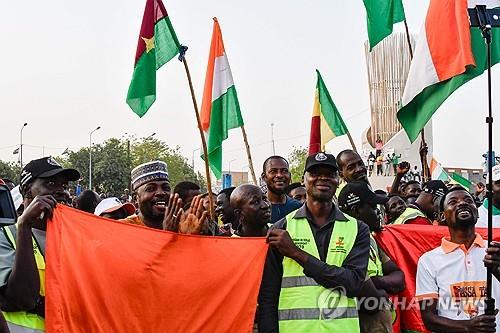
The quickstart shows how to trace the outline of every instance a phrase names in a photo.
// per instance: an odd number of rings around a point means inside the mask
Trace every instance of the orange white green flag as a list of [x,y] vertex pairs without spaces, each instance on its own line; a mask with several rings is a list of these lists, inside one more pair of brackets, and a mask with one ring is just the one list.
[[440,180],[445,181],[449,179],[449,175],[448,174],[443,168],[439,162],[433,157],[430,164],[431,179],[434,180]]
[[[402,100],[402,106],[396,115],[411,141],[415,141],[419,133],[441,105],[454,91],[467,82],[483,73],[487,68],[487,59],[486,46],[479,28],[470,28],[469,18],[467,8],[473,8],[476,4],[483,3],[492,8],[500,7],[500,0],[431,0],[429,6],[424,26],[419,36],[410,69]],[[492,64],[500,63],[500,31],[492,28]],[[473,116],[478,116],[476,112]]]
[[319,71],[317,69],[317,82],[311,124],[309,150],[309,155],[325,150],[326,143],[334,138],[348,133],[348,130],[342,118],[329,93]]
[[222,142],[227,139],[229,130],[235,128],[240,127],[244,124],[242,118],[236,90],[224,45],[221,30],[217,18],[214,18],[214,24],[207,69],[204,88],[201,112],[201,120],[202,128],[207,134],[207,140],[208,160],[211,170],[218,179],[222,177]]

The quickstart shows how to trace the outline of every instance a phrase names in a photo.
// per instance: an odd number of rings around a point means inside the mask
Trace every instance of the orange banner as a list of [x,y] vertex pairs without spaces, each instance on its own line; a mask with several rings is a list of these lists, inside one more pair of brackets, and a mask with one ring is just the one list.
[[47,261],[46,284],[46,332],[94,332],[135,332],[174,332],[178,333],[201,332],[251,332],[253,324],[263,267],[268,247],[263,238],[234,238],[182,235],[119,222],[94,216],[74,209],[58,205],[48,226],[46,255]]

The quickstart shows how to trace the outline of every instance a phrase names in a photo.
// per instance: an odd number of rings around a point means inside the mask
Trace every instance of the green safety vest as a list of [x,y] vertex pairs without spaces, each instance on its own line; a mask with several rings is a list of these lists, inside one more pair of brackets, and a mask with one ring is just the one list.
[[[347,332],[351,333],[360,332],[356,299],[340,294],[336,288],[328,289],[320,285],[312,278],[305,276],[302,266],[292,259],[283,257],[283,274],[278,309],[279,331],[283,333],[294,332],[325,332],[340,333]],[[349,221],[340,221],[335,223],[331,237],[326,262],[327,264],[341,267],[352,248],[358,232],[358,225],[355,219],[346,215]],[[294,218],[296,212],[292,212],[287,217],[287,230],[296,245],[309,254],[319,259],[319,254],[312,231],[306,218]]]
[[383,276],[382,262],[381,261],[379,257],[378,247],[376,242],[370,233],[370,248],[368,264],[367,273],[369,277],[379,276]]
[[405,209],[405,211],[392,223],[395,224],[404,224],[408,221],[417,217],[422,217],[427,218],[420,210],[413,208],[409,207]]
[[[45,331],[45,319],[36,314],[23,311],[16,312],[2,312],[12,333],[39,333]],[[32,236],[33,247],[35,259],[39,274],[40,282],[40,296],[45,296],[45,260],[37,243],[34,237]],[[15,226],[8,226],[2,228],[13,248],[16,249],[16,240],[13,233],[16,232],[17,225]]]

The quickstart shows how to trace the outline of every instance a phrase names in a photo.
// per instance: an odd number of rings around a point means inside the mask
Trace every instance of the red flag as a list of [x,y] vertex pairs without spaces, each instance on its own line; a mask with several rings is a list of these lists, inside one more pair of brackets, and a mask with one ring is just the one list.
[[98,217],[59,205],[55,210],[47,231],[46,326],[47,332],[101,332],[105,333],[114,332],[251,332],[253,324],[263,267],[268,246],[263,238],[233,238],[184,235],[137,226]]
[[[429,332],[425,327],[422,321],[419,308],[418,303],[415,299],[416,285],[416,274],[418,261],[421,255],[440,246],[443,237],[449,237],[448,227],[444,227],[415,225],[395,225],[393,226],[386,226],[383,231],[376,234],[376,238],[377,242],[387,254],[399,267],[404,272],[405,276],[406,289],[396,296],[393,301],[397,309],[398,324],[400,324],[401,332],[409,331],[414,332]],[[476,232],[479,233],[485,240],[487,237],[487,229],[483,228],[476,228]],[[494,231],[493,236],[494,240],[500,240],[500,230],[493,229]],[[396,324],[394,327],[394,332],[399,332],[399,328]]]

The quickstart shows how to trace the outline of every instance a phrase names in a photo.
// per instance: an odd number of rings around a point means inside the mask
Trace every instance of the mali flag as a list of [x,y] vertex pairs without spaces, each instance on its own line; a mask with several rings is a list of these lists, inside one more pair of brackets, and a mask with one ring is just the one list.
[[202,129],[208,133],[207,147],[208,151],[208,161],[212,171],[219,180],[222,174],[222,144],[223,140],[227,139],[229,130],[244,125],[230,67],[222,38],[222,33],[217,18],[214,18],[214,23],[204,88],[201,113],[201,117]]
[[348,130],[328,91],[319,71],[317,69],[317,82],[311,124],[309,151],[309,155],[325,150],[325,144],[334,138],[348,133]]
[[[402,106],[398,112],[397,117],[412,143],[419,133],[444,101],[457,89],[464,84],[483,73],[487,68],[487,57],[486,46],[479,28],[470,28],[467,0],[431,0],[423,29],[419,36],[402,98]],[[500,30],[492,28],[492,64],[500,63]],[[500,0],[491,0],[484,3],[491,7],[500,7]],[[471,112],[471,116],[475,116],[476,113]]]
[[147,0],[137,47],[134,70],[126,100],[131,109],[140,117],[144,115],[155,101],[156,97],[156,72],[160,67],[178,54],[180,49],[180,45],[165,8],[161,0]]
[[46,284],[46,332],[59,333],[95,333],[126,332],[142,333],[161,332],[196,333],[202,332],[241,333],[251,332],[257,304],[257,297],[268,246],[263,238],[237,238],[185,235],[138,226],[94,216],[59,204],[54,211],[52,220],[48,222],[46,257],[47,261]]

